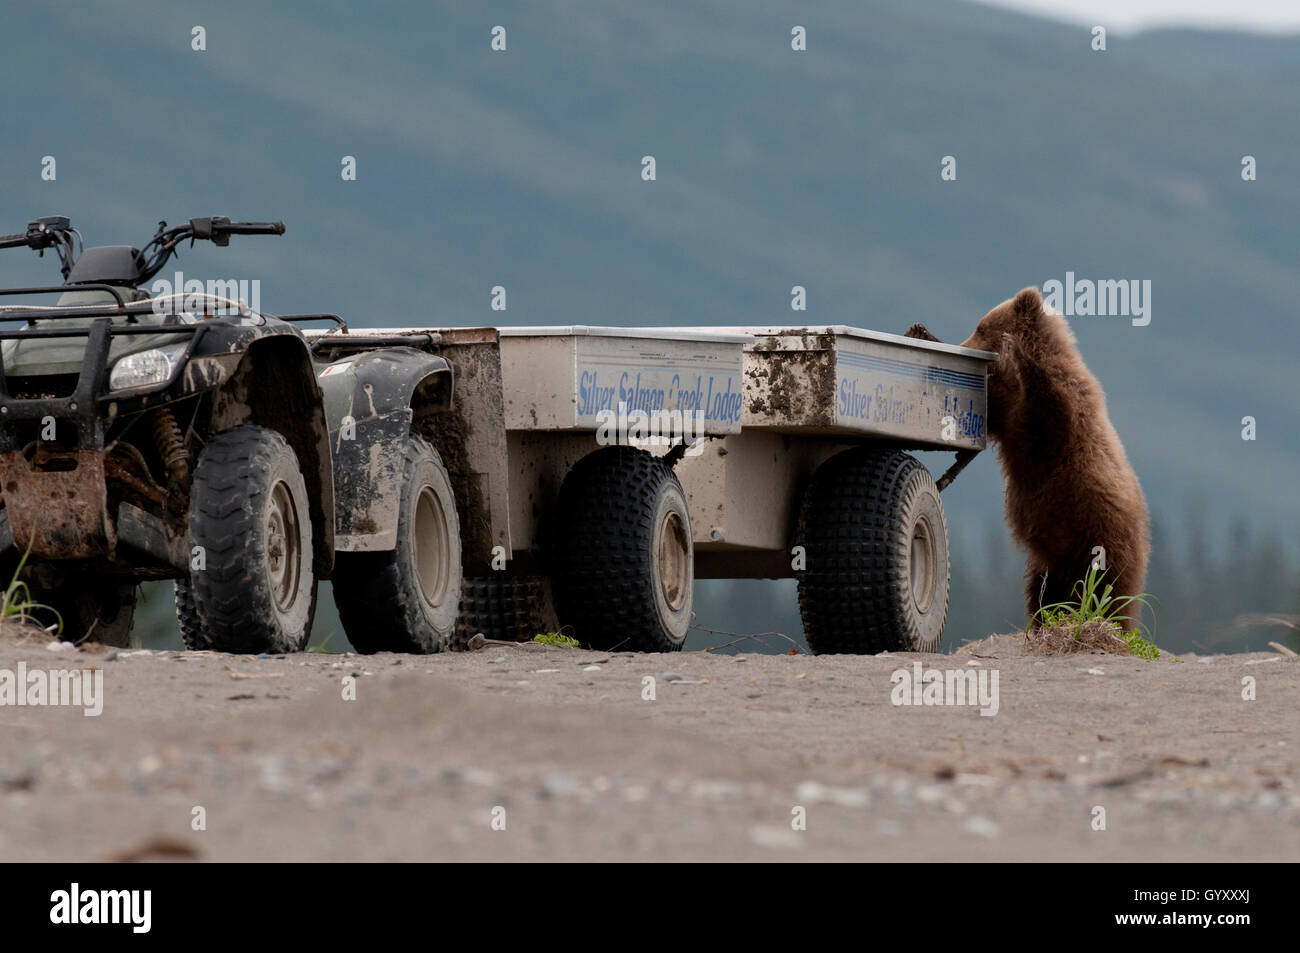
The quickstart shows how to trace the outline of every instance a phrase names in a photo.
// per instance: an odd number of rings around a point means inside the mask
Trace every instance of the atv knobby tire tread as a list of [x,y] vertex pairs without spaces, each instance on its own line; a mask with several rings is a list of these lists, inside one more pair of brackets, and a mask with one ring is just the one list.
[[[193,572],[185,596],[212,650],[245,653],[302,651],[309,638],[315,606],[312,535],[306,487],[292,449],[278,432],[258,426],[242,425],[215,435],[208,441],[195,470],[191,495],[189,545],[204,549],[204,567]],[[306,582],[308,603],[305,625],[294,625],[295,631],[285,631],[277,620],[267,569],[268,556],[262,515],[274,485],[270,479],[272,468],[287,459],[294,463],[290,475],[300,529],[301,573]]]
[[202,623],[199,618],[187,580],[176,579],[174,583],[174,597],[175,609],[182,640],[187,649],[195,651],[212,650],[212,642],[203,629]]
[[[68,574],[59,588],[47,592],[37,588],[31,588],[31,595],[35,601],[57,612],[62,625],[58,638],[79,644],[87,641],[118,648],[130,646],[135,603],[134,584],[122,584],[78,572]],[[111,621],[105,619],[106,610],[115,603],[118,608]]]
[[[336,606],[347,637],[358,653],[390,652],[430,654],[449,650],[455,631],[456,617],[448,612],[445,624],[436,628],[430,624],[423,608],[423,598],[413,570],[406,570],[402,551],[409,543],[413,508],[406,492],[414,485],[414,469],[423,462],[440,471],[446,494],[443,510],[449,524],[449,535],[455,561],[454,578],[460,583],[460,528],[449,476],[438,452],[422,437],[411,435],[406,450],[396,549],[384,552],[338,553],[332,580]],[[454,590],[448,595],[452,606],[459,607],[460,597]]]

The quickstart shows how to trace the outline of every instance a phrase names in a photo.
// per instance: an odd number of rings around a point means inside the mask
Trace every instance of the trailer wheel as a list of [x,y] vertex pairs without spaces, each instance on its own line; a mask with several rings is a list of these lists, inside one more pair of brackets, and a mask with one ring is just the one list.
[[194,472],[189,521],[189,545],[200,548],[204,564],[193,571],[180,603],[190,608],[213,650],[240,653],[301,651],[308,641],[315,607],[316,584],[312,563],[312,532],[306,486],[295,454],[281,435],[261,426],[243,425],[220,433],[208,441]]
[[456,650],[463,650],[474,635],[480,633],[491,640],[525,642],[546,631],[543,610],[543,578],[535,576],[510,576],[502,574],[465,578],[462,585],[461,610],[452,647]]
[[553,582],[558,619],[582,643],[601,650],[621,647],[650,652],[674,652],[683,646],[693,614],[693,542],[685,493],[671,468],[647,452],[617,445],[599,450],[578,461],[562,484],[552,528]]
[[949,594],[949,563],[946,524],[938,491],[928,470],[914,457],[898,451],[882,451],[864,447],[842,452],[819,467],[806,493],[800,517],[798,542],[805,547],[806,569],[798,574],[799,605],[807,640],[814,653],[873,654],[883,651],[936,651],[945,624]]
[[462,573],[460,530],[454,495],[446,468],[436,450],[424,439],[412,434],[408,443],[395,549],[387,552],[338,553],[333,574],[334,597],[347,638],[358,651],[367,654],[382,651],[423,654],[440,652],[450,647],[461,599]]

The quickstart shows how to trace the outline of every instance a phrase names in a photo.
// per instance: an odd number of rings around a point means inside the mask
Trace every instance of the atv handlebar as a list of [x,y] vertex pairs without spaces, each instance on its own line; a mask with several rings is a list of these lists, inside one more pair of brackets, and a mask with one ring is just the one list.
[[231,235],[283,234],[286,228],[282,222],[233,222],[225,215],[192,219],[186,224],[167,229],[165,222],[161,223],[154,237],[143,249],[144,263],[137,284],[143,284],[153,278],[175,252],[178,244],[187,239],[191,241],[208,240],[219,246],[227,246]]
[[[205,240],[219,246],[227,246],[231,235],[285,234],[284,222],[233,222],[225,215],[191,219],[188,223],[168,229],[165,222],[161,222],[156,233],[141,254],[142,265],[134,285],[139,286],[153,278],[176,252],[177,246],[184,240]],[[29,222],[25,234],[0,235],[0,248],[26,247],[43,252],[47,248],[53,248],[58,252],[66,281],[77,256],[76,248],[80,243],[80,234],[71,227],[69,219],[62,216],[51,216]]]
[[283,222],[226,222],[221,229],[229,234],[249,235],[262,234],[282,235],[285,231],[285,226]]
[[76,256],[76,249],[80,242],[80,235],[71,225],[69,218],[62,216],[50,216],[29,221],[26,233],[0,236],[0,248],[27,247],[40,252],[43,257],[45,249],[54,248],[60,258],[63,274],[66,280]]
[[[229,235],[283,234],[286,228],[282,222],[232,222],[229,218],[222,216],[191,219],[189,225],[189,237],[194,240],[210,240],[219,245],[227,245]],[[177,238],[184,238],[183,234]]]

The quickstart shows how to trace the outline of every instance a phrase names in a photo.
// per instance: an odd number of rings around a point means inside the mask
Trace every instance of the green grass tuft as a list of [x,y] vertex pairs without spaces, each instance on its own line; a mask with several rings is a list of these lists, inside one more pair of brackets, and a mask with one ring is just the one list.
[[1113,585],[1104,582],[1105,573],[1094,562],[1083,579],[1076,583],[1071,592],[1078,600],[1056,603],[1042,607],[1037,615],[1040,625],[1073,629],[1076,640],[1086,625],[1100,623],[1113,627],[1116,635],[1127,647],[1131,655],[1147,659],[1159,658],[1160,651],[1150,639],[1144,636],[1143,625],[1127,631],[1123,623],[1128,622],[1127,610],[1134,605],[1149,607],[1157,600],[1147,592],[1133,596],[1113,596]]
[[1128,647],[1131,655],[1142,658],[1154,660],[1160,657],[1160,650],[1151,642],[1143,638],[1137,630],[1122,632],[1119,636]]
[[535,643],[543,644],[562,647],[570,647],[577,648],[580,644],[575,638],[556,632],[537,634],[532,640]]
[[51,607],[33,600],[28,585],[18,579],[29,556],[31,547],[30,542],[28,548],[20,560],[0,602],[0,623],[16,622],[35,625],[44,628],[32,615],[33,610],[45,610],[53,614],[58,622],[54,633],[56,636],[63,633],[63,621],[60,614]]

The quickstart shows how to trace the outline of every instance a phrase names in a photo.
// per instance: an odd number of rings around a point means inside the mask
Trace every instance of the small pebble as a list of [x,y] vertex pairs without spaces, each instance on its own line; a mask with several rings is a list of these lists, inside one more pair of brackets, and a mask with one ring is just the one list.
[[967,831],[975,835],[991,839],[999,837],[1000,832],[999,827],[991,821],[985,818],[977,816],[973,816],[966,821],[964,826]]
[[782,849],[803,847],[803,843],[798,833],[793,830],[769,825],[755,825],[750,829],[749,839],[752,844],[766,848]]

